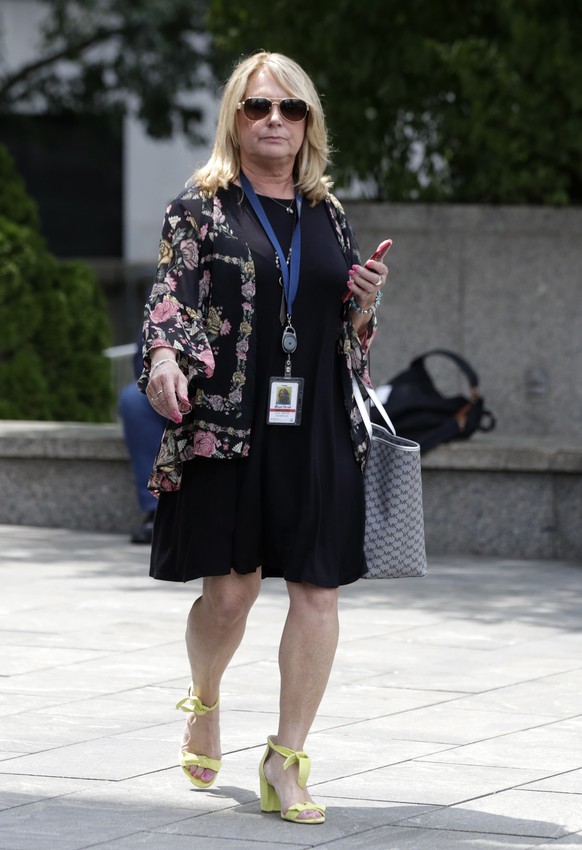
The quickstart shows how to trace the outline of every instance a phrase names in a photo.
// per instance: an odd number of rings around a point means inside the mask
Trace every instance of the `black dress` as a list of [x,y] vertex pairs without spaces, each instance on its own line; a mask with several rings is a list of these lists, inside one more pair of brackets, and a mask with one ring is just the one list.
[[[353,453],[348,418],[341,387],[338,339],[342,297],[346,290],[348,269],[323,203],[313,207],[304,202],[301,217],[301,275],[292,319],[299,345],[292,358],[293,376],[305,378],[302,417],[300,426],[267,425],[268,379],[284,375],[280,316],[282,289],[274,262],[274,250],[246,199],[240,204],[240,190],[234,188],[227,194],[225,214],[230,217],[235,233],[249,244],[256,267],[257,380],[251,448],[248,458],[221,460],[198,457],[184,464],[181,490],[161,493],[155,518],[150,575],[161,580],[186,581],[204,576],[229,574],[231,568],[244,575],[262,567],[262,577],[275,576],[332,588],[358,580],[366,569],[363,551],[364,509],[363,478]],[[291,241],[295,217],[286,210],[291,202],[260,197],[285,254]]]

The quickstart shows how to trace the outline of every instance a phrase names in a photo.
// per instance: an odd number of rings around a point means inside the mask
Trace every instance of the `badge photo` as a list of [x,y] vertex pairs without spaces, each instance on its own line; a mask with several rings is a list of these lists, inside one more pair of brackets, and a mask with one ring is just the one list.
[[301,414],[303,394],[303,378],[275,377],[270,379],[269,390],[269,404],[267,414],[267,424],[286,425],[299,425],[301,420]]

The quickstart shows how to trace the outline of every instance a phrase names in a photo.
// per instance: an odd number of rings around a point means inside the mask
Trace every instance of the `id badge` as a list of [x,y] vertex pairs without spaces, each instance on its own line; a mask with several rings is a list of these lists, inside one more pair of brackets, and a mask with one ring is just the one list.
[[304,378],[278,377],[272,377],[269,384],[269,402],[267,414],[267,423],[277,425],[299,425],[301,421],[304,382]]

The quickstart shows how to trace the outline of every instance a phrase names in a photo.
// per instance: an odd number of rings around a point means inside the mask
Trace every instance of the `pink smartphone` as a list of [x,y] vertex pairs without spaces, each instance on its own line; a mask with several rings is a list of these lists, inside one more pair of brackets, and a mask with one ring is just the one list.
[[381,261],[386,254],[389,250],[392,244],[392,239],[388,239],[381,242],[368,260],[365,265],[371,260],[377,261]]
[[[386,254],[389,250],[392,244],[392,240],[388,239],[381,242],[373,253],[364,265],[366,266],[370,260],[381,261]],[[348,289],[342,300],[344,302],[350,297],[351,291]]]

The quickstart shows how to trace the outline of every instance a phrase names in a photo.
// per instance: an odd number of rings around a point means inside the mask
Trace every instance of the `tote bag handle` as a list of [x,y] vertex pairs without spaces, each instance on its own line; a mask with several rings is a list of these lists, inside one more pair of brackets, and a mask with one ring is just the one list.
[[360,385],[364,388],[368,396],[382,417],[392,435],[396,436],[396,431],[394,426],[378,397],[374,389],[363,382],[361,378],[354,373],[352,379],[352,385],[353,393],[357,406],[365,425],[370,439],[372,438],[372,423],[360,389]]

